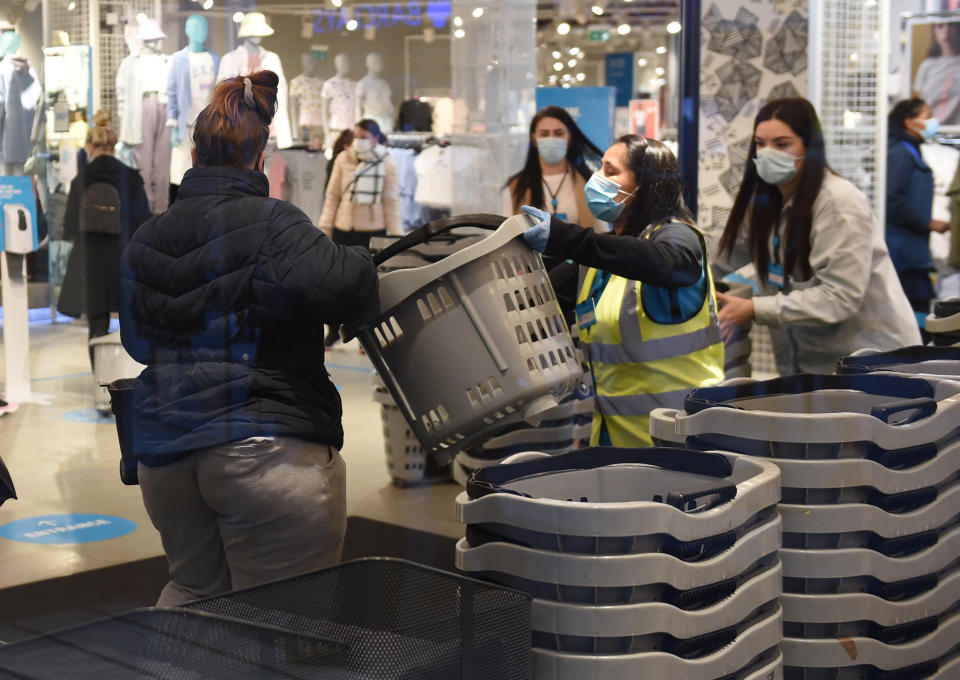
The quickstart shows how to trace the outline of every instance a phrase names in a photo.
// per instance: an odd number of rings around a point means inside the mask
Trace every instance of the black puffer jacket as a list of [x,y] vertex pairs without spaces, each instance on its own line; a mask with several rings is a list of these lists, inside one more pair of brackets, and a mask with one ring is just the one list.
[[367,250],[335,245],[315,227],[304,213],[289,203],[268,198],[268,179],[259,171],[227,168],[195,168],[186,173],[174,205],[165,213],[144,223],[123,255],[121,267],[121,327],[123,344],[133,357],[148,366],[138,380],[134,398],[135,455],[146,465],[162,465],[178,459],[196,449],[255,436],[292,436],[342,447],[341,402],[323,364],[324,324],[359,320],[377,312],[377,273]]

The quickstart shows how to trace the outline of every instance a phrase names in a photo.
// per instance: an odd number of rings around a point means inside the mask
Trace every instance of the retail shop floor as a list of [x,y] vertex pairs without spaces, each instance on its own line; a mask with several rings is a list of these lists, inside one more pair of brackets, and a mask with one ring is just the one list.
[[[0,535],[4,525],[20,520],[58,514],[103,515],[131,520],[136,526],[130,533],[105,540],[64,544],[28,542],[0,537],[0,590],[143,561],[153,569],[162,553],[159,537],[144,511],[138,487],[121,485],[118,472],[119,451],[114,423],[99,419],[93,407],[94,386],[86,348],[86,325],[61,317],[55,322],[43,320],[30,324],[33,402],[21,404],[18,411],[0,418],[0,454],[9,469],[19,497],[0,506]],[[462,527],[455,522],[454,499],[460,488],[450,482],[402,489],[391,484],[385,465],[379,404],[373,402],[371,382],[373,369],[354,344],[327,352],[328,370],[340,390],[344,408],[345,444],[343,454],[348,469],[348,513],[355,528],[360,518],[452,539],[462,535]],[[365,541],[363,550],[347,545],[346,555],[375,554],[368,549],[381,540],[386,554],[402,554],[402,532],[392,541],[369,531],[353,532],[354,539]],[[431,553],[411,546],[410,560]],[[0,359],[0,383],[5,379]],[[0,620],[4,603],[0,599]]]

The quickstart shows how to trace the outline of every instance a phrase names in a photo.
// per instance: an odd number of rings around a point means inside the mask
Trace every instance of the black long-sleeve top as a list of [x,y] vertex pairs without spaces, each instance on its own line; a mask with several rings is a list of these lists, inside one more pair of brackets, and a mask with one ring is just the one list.
[[576,304],[578,272],[579,265],[596,268],[624,278],[664,288],[681,288],[695,284],[702,276],[704,255],[699,236],[688,226],[678,222],[666,223],[649,238],[640,238],[597,233],[592,229],[566,223],[553,216],[545,255],[573,261],[561,264],[550,273],[550,279],[563,312],[571,311]]

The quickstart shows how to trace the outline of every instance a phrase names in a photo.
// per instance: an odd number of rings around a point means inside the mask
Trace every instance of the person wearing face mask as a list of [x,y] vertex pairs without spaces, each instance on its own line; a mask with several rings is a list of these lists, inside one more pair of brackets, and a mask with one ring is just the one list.
[[833,172],[828,166],[820,123],[812,104],[801,97],[770,101],[758,112],[741,185],[719,242],[710,257],[716,272],[724,276],[752,262],[756,270],[758,291],[751,300],[718,294],[721,305],[719,317],[725,336],[747,320],[770,327],[777,366],[781,374],[833,372],[836,359],[863,348],[889,350],[920,343],[920,337],[913,313],[898,280],[881,232],[866,197],[854,184]]
[[584,188],[592,173],[586,160],[598,161],[603,154],[583,133],[566,110],[560,107],[550,106],[540,110],[534,117],[530,126],[530,140],[524,167],[507,181],[502,193],[503,215],[508,216],[519,214],[524,203],[544,210],[566,222],[590,226],[602,232],[608,229],[602,220],[592,220],[585,199]]
[[934,136],[938,127],[937,119],[932,117],[931,109],[923,99],[913,98],[895,103],[888,117],[888,129],[886,201],[886,242],[900,281],[922,329],[935,293],[930,277],[934,267],[930,246],[930,231],[945,232],[950,228],[948,223],[931,218],[934,193],[934,173],[921,157],[920,145]]
[[603,155],[602,166],[585,184],[584,200],[593,217],[613,224],[613,233],[603,234],[568,223],[543,210],[525,205],[521,210],[538,221],[523,234],[527,243],[539,252],[565,261],[549,274],[563,312],[573,312],[597,392],[590,445],[627,447],[650,446],[649,412],[658,407],[682,408],[687,391],[723,380],[724,357],[712,278],[707,262],[705,242],[683,200],[679,164],[665,144],[633,134],[619,138]]
[[[376,122],[365,118],[354,126],[352,144],[337,156],[327,184],[322,212],[317,226],[338,245],[369,247],[370,238],[387,234],[399,236],[404,233],[400,213],[397,167],[383,144],[385,138]],[[326,347],[331,347],[339,339],[332,327],[325,340]]]

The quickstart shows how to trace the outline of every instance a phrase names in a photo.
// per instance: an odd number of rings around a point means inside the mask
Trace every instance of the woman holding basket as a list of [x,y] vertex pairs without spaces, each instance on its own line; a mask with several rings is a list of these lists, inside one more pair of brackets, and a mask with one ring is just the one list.
[[613,223],[614,233],[602,234],[567,223],[537,208],[523,206],[523,211],[539,221],[523,234],[530,247],[549,256],[570,260],[551,271],[551,281],[564,311],[575,310],[580,339],[594,378],[597,399],[590,445],[649,446],[649,412],[656,407],[682,408],[685,395],[689,390],[723,380],[723,347],[717,318],[715,295],[707,259],[705,242],[683,200],[678,161],[661,142],[629,134],[618,140],[604,153],[602,167],[587,181],[584,192],[587,206],[596,219]]

